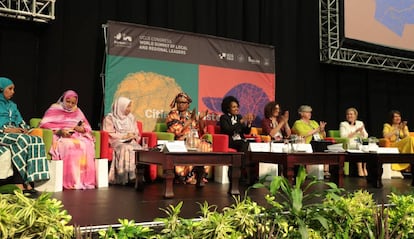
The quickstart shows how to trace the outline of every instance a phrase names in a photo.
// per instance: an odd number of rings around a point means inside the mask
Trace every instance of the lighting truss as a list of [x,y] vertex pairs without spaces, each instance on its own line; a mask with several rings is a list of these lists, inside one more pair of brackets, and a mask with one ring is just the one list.
[[414,59],[400,57],[352,49],[342,47],[342,41],[340,35],[340,17],[339,0],[319,0],[319,9],[320,53],[320,62],[344,65],[388,71],[399,72],[403,73],[414,74]]
[[48,23],[49,21],[55,19],[55,0],[0,0],[0,16],[12,18],[17,19]]

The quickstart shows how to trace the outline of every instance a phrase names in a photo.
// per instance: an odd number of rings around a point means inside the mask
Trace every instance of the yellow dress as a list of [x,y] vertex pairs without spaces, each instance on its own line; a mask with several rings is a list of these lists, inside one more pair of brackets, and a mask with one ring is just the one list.
[[[400,130],[399,131],[399,136],[397,139],[397,135],[392,135],[389,139],[391,143],[391,147],[395,147],[398,148],[400,153],[414,153],[414,137],[410,136],[409,131],[407,125],[404,129]],[[410,165],[411,164],[392,164],[392,170],[399,171],[407,169]],[[392,132],[397,130],[391,125],[387,123],[384,126],[383,131],[383,135],[388,134]]]

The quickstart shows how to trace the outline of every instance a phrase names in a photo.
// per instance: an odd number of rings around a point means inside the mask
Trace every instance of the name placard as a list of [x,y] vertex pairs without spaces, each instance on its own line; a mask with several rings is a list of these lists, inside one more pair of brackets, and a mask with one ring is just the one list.
[[161,150],[164,152],[187,152],[187,149],[185,145],[184,141],[167,141],[164,145],[163,149]]
[[377,152],[379,154],[399,154],[399,152],[398,148],[392,147],[378,147]]
[[270,152],[270,143],[262,143],[250,142],[249,145],[249,150],[252,152]]
[[157,140],[157,148],[161,150],[159,151],[163,151],[164,147],[167,142],[170,142],[167,140]]
[[288,144],[285,145],[284,143],[271,143],[271,152],[280,153],[284,152],[288,152],[289,150],[290,145]]
[[308,153],[312,153],[313,151],[311,144],[293,144],[293,148],[295,152],[301,152]]

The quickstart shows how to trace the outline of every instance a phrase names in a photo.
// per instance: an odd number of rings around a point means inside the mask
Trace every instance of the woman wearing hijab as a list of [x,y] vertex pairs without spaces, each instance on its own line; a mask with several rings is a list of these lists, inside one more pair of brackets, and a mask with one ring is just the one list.
[[72,90],[68,90],[60,97],[58,101],[50,106],[43,117],[40,123],[40,127],[53,130],[54,134],[52,146],[50,152],[53,160],[63,160],[63,168],[64,172],[63,179],[63,187],[66,189],[90,189],[95,188],[96,183],[95,174],[95,164],[94,160],[95,156],[94,143],[94,139],[91,133],[92,129],[82,111],[77,107],[78,101],[78,94]]
[[29,190],[30,193],[35,192],[29,184],[36,181],[47,180],[49,179],[48,163],[46,158],[45,147],[43,141],[40,137],[32,136],[27,134],[29,126],[24,121],[15,103],[11,99],[15,92],[15,84],[9,79],[4,77],[0,77],[0,143],[8,147],[11,152],[14,171],[13,178],[10,180],[22,189]]
[[109,173],[109,183],[114,184],[120,184],[124,185],[135,179],[135,155],[134,150],[142,148],[138,143],[141,137],[137,125],[136,120],[133,114],[131,114],[131,107],[132,101],[125,97],[119,97],[112,105],[112,112],[107,115],[104,119],[103,126],[104,131],[108,132],[110,144],[114,150],[114,154]]

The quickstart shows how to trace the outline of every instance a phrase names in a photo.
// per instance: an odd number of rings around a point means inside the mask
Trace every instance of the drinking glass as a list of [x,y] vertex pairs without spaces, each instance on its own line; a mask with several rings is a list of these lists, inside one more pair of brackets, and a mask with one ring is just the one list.
[[149,138],[147,137],[142,137],[142,146],[143,150],[148,150],[148,146]]

